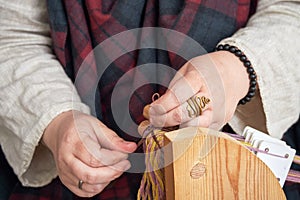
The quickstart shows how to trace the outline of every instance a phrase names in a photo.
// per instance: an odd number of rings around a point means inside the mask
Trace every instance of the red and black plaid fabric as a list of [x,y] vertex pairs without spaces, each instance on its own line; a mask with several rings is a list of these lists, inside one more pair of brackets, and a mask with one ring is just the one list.
[[[78,79],[77,74],[85,58],[98,44],[121,32],[143,27],[160,27],[174,30],[182,33],[194,39],[205,48],[207,52],[213,51],[216,45],[220,40],[233,34],[236,30],[245,25],[251,12],[255,7],[255,1],[247,0],[141,0],[48,0],[48,7],[54,51],[69,77],[74,81]],[[150,63],[157,63],[166,65],[177,70],[184,64],[185,60],[173,53],[155,49],[143,49],[129,52],[114,60],[105,71],[97,85],[95,104],[97,117],[109,127],[115,131],[122,137],[128,140],[137,141],[137,131],[129,127],[130,133],[122,130],[115,121],[111,109],[111,97],[114,87],[118,81],[125,73],[139,65]],[[15,188],[11,199],[78,199],[56,179],[50,184],[41,188],[24,188],[19,185]],[[141,175],[127,173],[118,179],[93,199],[135,199]],[[166,88],[155,84],[148,84],[140,87],[131,95],[128,110],[135,123],[139,124],[143,119],[142,112],[144,106],[151,102],[151,96],[157,92],[162,94]],[[87,62],[89,68],[85,76],[95,78],[102,69],[99,63],[99,59],[107,59],[111,53],[103,51],[100,58],[96,58],[92,55]],[[83,85],[78,90],[82,99],[86,99],[94,86],[86,78]],[[129,76],[127,85],[122,94],[118,95],[118,100],[122,101],[123,95],[127,96],[126,87],[132,88],[136,80],[135,73]],[[161,81],[167,85],[174,73],[159,74]],[[113,47],[121,50],[127,46],[111,41],[109,42]],[[148,79],[147,74],[142,74],[143,79]]]
[[[176,0],[172,1],[164,0],[137,0],[133,1],[127,0],[120,1],[112,0],[95,1],[91,0],[86,1],[80,0],[52,0],[48,2],[48,7],[54,45],[54,51],[67,73],[73,80],[82,78],[77,76],[80,67],[87,55],[99,44],[104,41],[121,32],[143,27],[159,27],[166,28],[181,32],[194,39],[205,48],[207,52],[213,51],[217,43],[222,39],[231,35],[239,28],[245,24],[249,16],[251,3],[250,0],[230,0],[226,1],[220,0]],[[185,61],[176,55],[157,50],[146,49],[129,52],[115,60],[114,60],[102,76],[98,84],[98,92],[95,104],[97,105],[97,115],[106,125],[115,130],[127,139],[135,139],[118,129],[111,112],[111,95],[116,83],[125,73],[139,65],[147,63],[160,63],[171,67],[176,70],[180,68]],[[144,106],[151,101],[151,95],[157,92],[164,92],[165,88],[155,85],[149,84],[138,90],[132,95],[129,107],[129,111],[136,123],[142,122],[143,118],[141,114]],[[95,58],[92,54],[87,62],[89,69],[83,77],[85,84],[77,89],[83,99],[90,94],[91,86],[89,80],[98,75],[102,66],[97,65],[97,62],[103,58]],[[125,45],[111,41],[110,44],[115,49],[126,49]],[[162,82],[168,82],[173,77],[165,73]],[[103,51],[101,56],[105,59],[109,58],[111,52],[107,52]],[[134,81],[135,76],[132,76],[132,81],[127,85],[132,86]],[[148,79],[146,74],[143,78]],[[117,97],[122,99],[121,95]]]

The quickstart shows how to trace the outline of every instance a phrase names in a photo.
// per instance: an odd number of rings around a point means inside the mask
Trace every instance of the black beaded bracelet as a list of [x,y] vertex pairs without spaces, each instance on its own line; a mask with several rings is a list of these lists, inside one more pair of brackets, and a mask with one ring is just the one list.
[[243,105],[250,101],[252,97],[254,97],[257,85],[257,77],[253,67],[252,67],[251,63],[243,52],[237,48],[237,47],[226,44],[224,45],[219,45],[216,47],[216,51],[220,51],[223,50],[228,51],[232,53],[240,59],[240,61],[242,61],[244,66],[245,66],[249,75],[249,81],[250,79],[249,88],[247,95],[239,101],[239,104],[243,104]]

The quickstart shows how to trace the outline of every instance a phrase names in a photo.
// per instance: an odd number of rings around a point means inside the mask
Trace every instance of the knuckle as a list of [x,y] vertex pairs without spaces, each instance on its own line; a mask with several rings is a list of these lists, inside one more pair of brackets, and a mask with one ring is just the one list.
[[208,128],[210,124],[208,120],[204,120],[201,124],[202,127],[207,128]]
[[87,183],[92,184],[96,182],[96,176],[95,175],[90,173],[86,173],[85,176],[84,176]]
[[[123,161],[127,159],[128,158],[128,154],[123,153],[119,152],[116,152],[112,154],[110,159],[108,165],[112,165],[111,166],[115,164]],[[114,169],[116,169],[116,167],[111,168]]]
[[76,150],[76,151],[80,152],[84,152],[85,150],[85,148],[83,142],[80,140],[76,140],[78,141],[74,142],[74,146]]
[[111,141],[116,142],[120,142],[118,141],[122,140],[120,137],[114,134],[110,136],[111,138],[110,137]]
[[117,162],[118,161],[115,155],[113,154],[112,154],[109,159],[109,160],[102,161],[104,162],[102,163],[106,166],[109,166]]
[[78,165],[76,163],[76,159],[74,157],[70,157],[67,161],[66,159],[66,167],[68,167],[68,168],[76,171],[77,169],[78,171]]
[[60,153],[59,152],[56,156],[55,161],[56,159],[56,164],[57,168],[62,169],[67,166],[70,166],[71,164],[71,163],[70,159],[67,158],[64,152]]
[[165,123],[164,124],[165,120],[164,119],[154,118],[150,120],[151,124],[152,124],[158,127],[163,127]]
[[105,185],[101,184],[97,184],[99,185],[95,185],[92,187],[92,191],[95,193],[100,193],[105,187]]
[[89,156],[89,161],[88,162],[89,166],[93,167],[97,167],[102,163],[92,155]]
[[173,119],[175,123],[181,123],[182,120],[181,115],[181,111],[178,110],[180,109],[175,109],[172,115],[172,119]]

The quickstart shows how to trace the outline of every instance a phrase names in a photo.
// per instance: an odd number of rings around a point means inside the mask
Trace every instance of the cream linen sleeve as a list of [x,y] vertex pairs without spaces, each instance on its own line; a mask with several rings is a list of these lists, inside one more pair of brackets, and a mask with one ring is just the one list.
[[73,85],[64,72],[61,66],[51,51],[51,46],[50,31],[47,17],[46,0],[0,0],[0,137],[1,147],[9,163],[21,182],[25,186],[41,186],[50,182],[57,174],[54,161],[51,153],[40,141],[44,130],[51,120],[61,113],[72,109],[84,112],[89,114],[89,108],[81,102],[79,97]]
[[281,138],[283,134],[291,125],[297,121],[300,111],[300,10],[300,1],[270,0],[260,0],[258,4],[257,12],[251,17],[246,27],[241,29],[231,37],[223,40],[219,43],[234,45],[243,51],[251,62],[258,76],[259,92],[247,105],[239,105],[233,118],[229,123],[236,132],[241,133],[243,129],[247,124],[262,131],[268,132],[272,137]]

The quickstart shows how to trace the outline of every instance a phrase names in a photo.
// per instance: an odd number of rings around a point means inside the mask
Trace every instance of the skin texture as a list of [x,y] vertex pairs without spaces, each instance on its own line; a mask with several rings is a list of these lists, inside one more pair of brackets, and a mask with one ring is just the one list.
[[[220,51],[196,57],[185,64],[170,83],[169,90],[161,97],[150,105],[149,111],[151,124],[161,127],[178,125],[185,126],[198,126],[207,127],[218,129],[230,120],[237,106],[239,100],[247,94],[249,83],[248,75],[242,63],[231,53],[224,51]],[[42,139],[44,143],[53,153],[59,176],[63,184],[77,195],[83,197],[91,197],[101,192],[110,182],[118,177],[125,171],[130,168],[130,164],[127,158],[129,153],[135,152],[136,144],[131,142],[124,141],[97,119],[91,116],[75,111],[70,111],[61,114],[54,119],[49,125],[45,131]],[[187,113],[187,100],[194,95],[208,97],[211,101],[204,109],[202,115],[194,118],[190,118]],[[77,188],[79,180],[83,181],[82,189]]]
[[[42,140],[53,153],[59,177],[64,185],[77,195],[83,197],[90,197],[99,193],[113,180],[120,176],[125,171],[130,168],[130,164],[127,158],[129,153],[133,152],[136,148],[136,144],[132,142],[127,142],[116,135],[113,131],[109,129],[97,119],[91,116],[75,111],[70,111],[61,114],[52,121],[44,132]],[[81,189],[78,188],[79,179],[84,181]]]
[[[249,81],[246,69],[236,56],[229,52],[225,51],[218,51],[194,58],[185,64],[179,71],[171,82],[167,92],[157,100],[150,105],[150,123],[158,127],[180,125],[183,127],[192,126],[209,127],[213,129],[219,129],[231,119],[240,99],[241,99],[247,94],[249,86]],[[193,96],[205,96],[211,100],[203,110],[202,115],[193,118],[189,117],[187,109],[188,105],[186,101]]]

